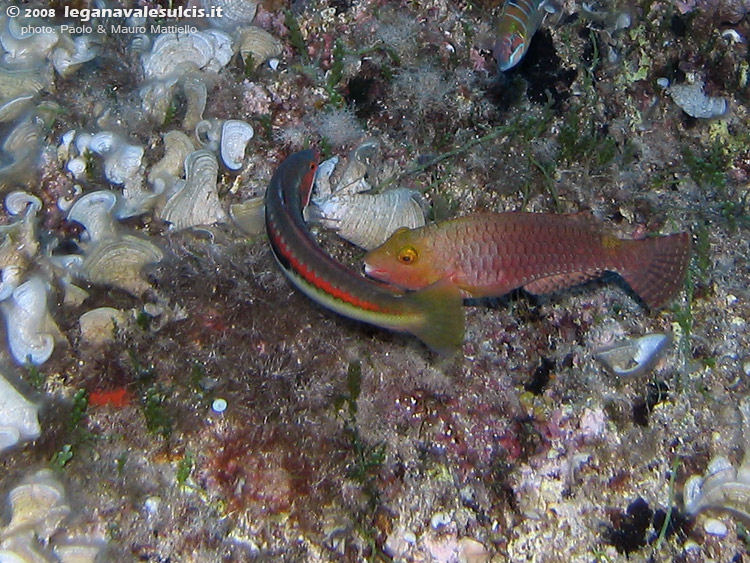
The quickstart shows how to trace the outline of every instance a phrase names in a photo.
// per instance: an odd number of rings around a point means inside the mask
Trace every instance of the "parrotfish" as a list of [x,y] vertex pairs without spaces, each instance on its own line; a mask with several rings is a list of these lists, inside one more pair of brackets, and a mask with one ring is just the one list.
[[681,288],[690,258],[691,238],[687,232],[641,239],[621,239],[609,234],[588,214],[562,214],[507,212],[469,215],[412,230],[398,229],[385,243],[365,256],[365,273],[372,278],[406,289],[417,289],[446,280],[460,289],[465,297],[497,297],[521,287],[531,293],[540,294],[563,289],[599,276],[605,271],[617,272],[650,309],[657,309],[665,305]]
[[265,196],[266,227],[273,254],[285,274],[298,289],[320,304],[342,315],[391,330],[408,332],[416,336],[438,353],[447,354],[454,352],[462,343],[464,332],[464,317],[461,293],[451,284],[439,282],[413,294],[387,288],[351,270],[335,260],[318,246],[308,229],[303,217],[303,211],[309,201],[319,158],[317,151],[305,150],[291,155],[283,161],[273,175]]
[[547,4],[547,0],[506,0],[499,18],[497,26],[497,38],[493,50],[493,55],[497,62],[499,70],[503,72],[508,70],[518,64],[528,50],[532,38],[542,22]]

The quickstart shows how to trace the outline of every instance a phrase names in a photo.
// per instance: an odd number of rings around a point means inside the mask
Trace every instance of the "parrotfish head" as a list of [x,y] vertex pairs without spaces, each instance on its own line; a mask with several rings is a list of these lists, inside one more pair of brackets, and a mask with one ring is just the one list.
[[405,228],[400,228],[392,234],[388,240],[379,247],[369,252],[364,258],[365,272],[369,277],[398,286],[405,289],[420,289],[429,285],[441,278],[430,257],[430,253],[420,242],[416,231]]
[[493,55],[497,62],[499,71],[504,72],[515,66],[521,60],[527,49],[527,42],[521,34],[514,32],[501,38],[497,41],[493,50]]

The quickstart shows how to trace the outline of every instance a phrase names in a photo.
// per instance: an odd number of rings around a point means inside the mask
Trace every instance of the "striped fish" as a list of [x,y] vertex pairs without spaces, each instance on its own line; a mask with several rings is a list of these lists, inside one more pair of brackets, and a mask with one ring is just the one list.
[[493,55],[497,62],[499,70],[503,72],[508,70],[518,64],[528,50],[532,37],[539,27],[541,23],[548,5],[546,0],[506,0],[501,13],[497,27],[497,38],[493,50]]
[[336,261],[319,247],[307,228],[303,216],[303,210],[309,201],[319,156],[315,150],[305,150],[290,155],[279,166],[273,176],[265,196],[265,214],[268,237],[274,256],[285,274],[298,289],[322,305],[342,315],[384,328],[413,334],[438,353],[448,355],[456,351],[464,340],[464,317],[460,292],[451,283],[438,283],[417,292],[405,293],[385,287],[358,274]]

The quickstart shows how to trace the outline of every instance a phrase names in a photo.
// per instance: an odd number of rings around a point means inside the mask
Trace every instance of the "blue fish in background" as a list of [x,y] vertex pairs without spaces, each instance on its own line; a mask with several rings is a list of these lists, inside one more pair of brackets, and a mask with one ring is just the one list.
[[518,64],[528,50],[532,37],[539,27],[547,10],[553,11],[546,0],[506,0],[497,25],[497,38],[493,50],[493,55],[497,62],[499,70],[503,72],[508,70]]

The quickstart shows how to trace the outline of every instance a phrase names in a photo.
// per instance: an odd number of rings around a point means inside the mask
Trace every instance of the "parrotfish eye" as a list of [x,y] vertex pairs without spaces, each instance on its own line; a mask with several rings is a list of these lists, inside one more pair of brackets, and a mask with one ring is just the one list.
[[407,246],[400,249],[397,257],[400,262],[405,265],[409,265],[415,263],[418,257],[418,252],[413,246]]

